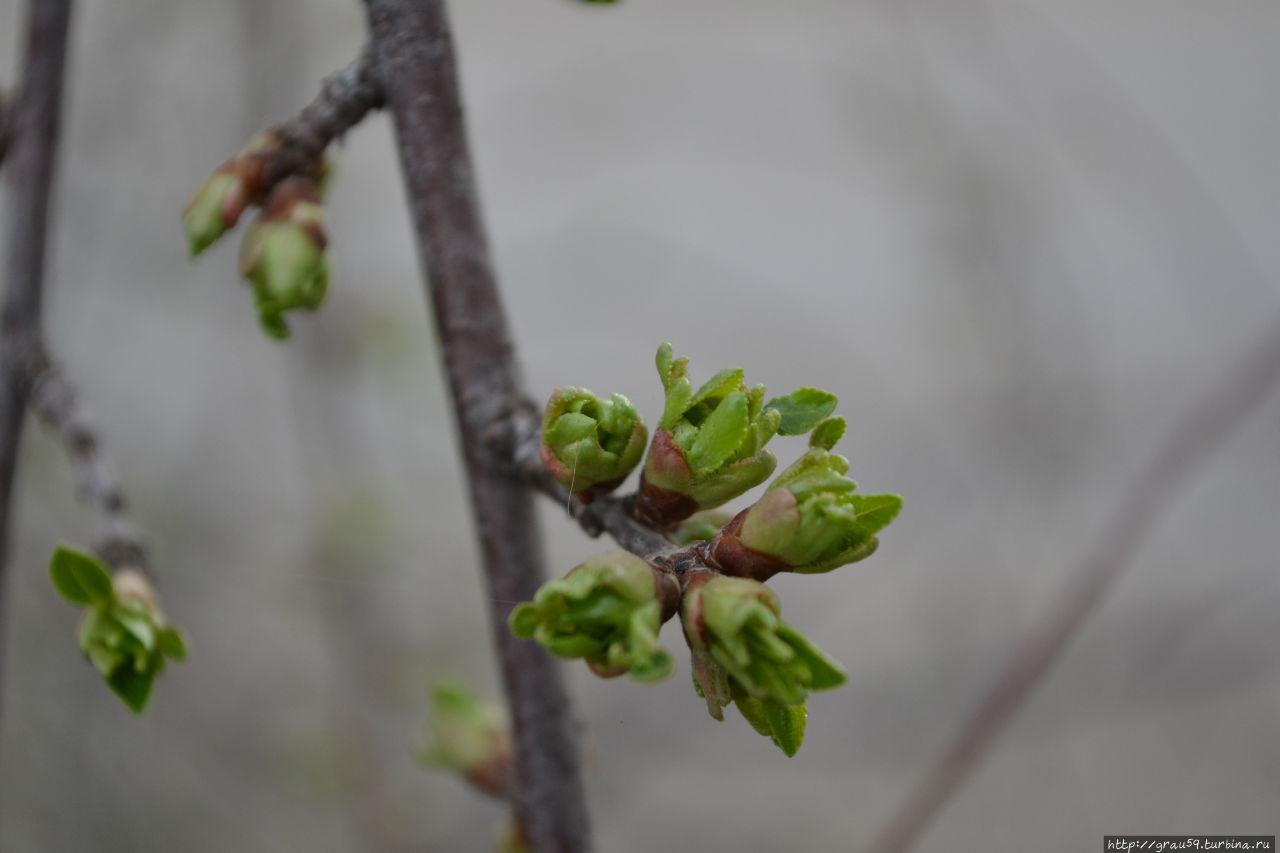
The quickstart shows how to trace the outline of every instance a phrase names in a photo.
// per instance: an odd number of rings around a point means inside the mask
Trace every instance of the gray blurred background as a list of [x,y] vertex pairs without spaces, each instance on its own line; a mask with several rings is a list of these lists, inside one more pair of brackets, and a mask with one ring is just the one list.
[[[691,689],[685,656],[670,681],[648,689],[569,668],[590,761],[589,791],[600,851],[857,850],[925,769],[1117,503],[1123,487],[1197,395],[1218,380],[1280,305],[1279,6],[1274,1],[630,0],[613,9],[549,0],[458,0],[453,8],[484,205],[529,388],[540,397],[561,383],[626,393],[652,418],[661,400],[651,355],[663,339],[692,358],[695,379],[732,364],[779,393],[810,383],[838,392],[851,429],[841,448],[865,491],[900,491],[907,505],[873,559],[826,576],[778,578],[785,616],[848,666],[850,684],[812,699],[807,745],[790,761],[736,716],[716,724]],[[335,278],[329,303],[283,346],[259,334],[248,291],[236,280],[237,235],[189,264],[178,217],[191,189],[254,132],[310,101],[320,77],[354,57],[364,32],[355,0],[83,0],[77,12],[47,311],[50,341],[92,404],[149,540],[168,612],[190,633],[191,660],[165,673],[145,719],[133,719],[76,653],[73,611],[53,594],[44,566],[54,543],[90,539],[65,459],[48,433],[29,431],[20,468],[0,768],[0,850],[34,851],[485,851],[502,811],[449,778],[416,767],[429,681],[448,676],[497,695],[473,540],[386,117],[374,116],[344,141],[330,203]],[[1216,454],[986,764],[927,835],[921,850],[1096,850],[1104,833],[1274,833],[1280,825],[1280,400],[1274,399]],[[543,505],[551,565],[560,572],[601,547]],[[0,0],[0,79],[13,83],[25,3]],[[778,441],[783,465],[801,448]]]

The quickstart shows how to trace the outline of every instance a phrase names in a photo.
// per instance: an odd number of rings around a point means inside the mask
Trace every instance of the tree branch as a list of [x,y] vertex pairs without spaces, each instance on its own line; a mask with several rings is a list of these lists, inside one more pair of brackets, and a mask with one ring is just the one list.
[[138,532],[125,516],[126,501],[122,487],[100,450],[100,442],[96,428],[72,387],[58,366],[51,361],[43,349],[37,346],[33,350],[27,363],[28,379],[27,406],[42,422],[60,436],[74,469],[78,497],[90,508],[95,520],[94,549],[112,569],[130,568],[145,573],[147,569],[146,552]]
[[0,88],[0,165],[3,165],[9,141],[10,133],[10,110],[8,105],[6,93]]
[[71,0],[31,0],[24,69],[19,100],[6,123],[11,133],[8,176],[10,182],[9,231],[4,270],[5,292],[0,317],[0,649],[2,653],[8,605],[4,570],[8,560],[12,494],[27,386],[23,369],[27,352],[40,341],[42,292],[50,201],[57,148],[71,6]]
[[276,143],[263,152],[269,163],[254,202],[260,202],[277,183],[294,174],[319,176],[322,169],[324,153],[328,146],[360,122],[368,112],[383,107],[382,91],[372,73],[370,51],[366,50],[346,68],[326,77],[316,98],[293,117],[269,129],[268,133],[274,135]]
[[521,405],[515,358],[487,246],[468,147],[451,34],[442,0],[366,0],[372,43],[373,70],[393,117],[404,179],[442,347],[485,568],[494,637],[507,697],[512,710],[516,746],[514,810],[536,853],[590,851],[591,845],[578,752],[560,667],[543,647],[517,640],[506,625],[513,604],[530,599],[545,577],[531,492],[508,475],[488,451],[483,435]]
[[1210,386],[1123,495],[1107,524],[1050,605],[1046,616],[1021,643],[941,757],[889,821],[869,849],[875,853],[899,853],[911,849],[928,826],[986,756],[1001,733],[1126,568],[1133,563],[1161,519],[1185,491],[1187,481],[1214,450],[1267,398],[1280,380],[1280,318],[1275,316],[1260,343],[1221,381]]

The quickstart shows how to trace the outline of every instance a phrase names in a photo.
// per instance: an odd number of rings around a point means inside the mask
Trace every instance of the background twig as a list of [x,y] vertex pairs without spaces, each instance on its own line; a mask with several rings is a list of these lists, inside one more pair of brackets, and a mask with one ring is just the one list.
[[17,455],[22,433],[25,394],[29,389],[25,367],[40,342],[42,293],[51,190],[56,159],[71,4],[71,0],[31,0],[23,77],[10,122],[12,138],[6,172],[10,183],[9,230],[4,269],[5,287],[0,333],[0,663],[6,629],[7,598],[5,572],[11,527],[11,502]]
[[10,133],[10,110],[6,94],[3,89],[0,89],[0,165],[3,164],[9,141]]
[[1266,399],[1280,379],[1280,318],[1276,316],[1261,341],[1224,379],[1212,385],[1180,423],[1123,495],[1108,522],[1049,607],[1048,614],[1021,643],[942,756],[889,821],[869,849],[875,853],[899,853],[910,849],[990,750],[995,741],[1123,571],[1131,565],[1159,521],[1185,491],[1185,483],[1235,428]]
[[483,435],[521,402],[514,355],[483,228],[464,122],[451,35],[442,0],[367,0],[375,72],[394,120],[405,185],[442,347],[484,562],[495,642],[514,723],[516,746],[514,809],[535,851],[572,853],[591,849],[578,751],[560,667],[540,645],[518,641],[506,625],[514,603],[530,599],[545,576],[531,492],[509,476],[487,450]]

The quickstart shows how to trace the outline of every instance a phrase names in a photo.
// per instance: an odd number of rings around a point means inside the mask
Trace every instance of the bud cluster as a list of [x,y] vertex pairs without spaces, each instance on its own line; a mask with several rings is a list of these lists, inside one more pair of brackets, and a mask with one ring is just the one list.
[[183,222],[193,259],[236,225],[249,206],[261,206],[262,212],[250,228],[242,244],[240,272],[252,286],[261,324],[268,336],[287,339],[290,331],[281,316],[293,309],[314,310],[323,301],[329,278],[322,192],[328,166],[321,156],[299,166],[278,133],[267,131],[257,136],[245,149],[222,165],[202,183],[184,209]]
[[[510,625],[517,637],[534,639],[562,658],[583,658],[595,673],[608,678],[626,673],[642,683],[666,677],[674,666],[658,643],[659,627],[678,612],[692,659],[694,686],[715,719],[723,720],[723,707],[734,703],[752,727],[792,756],[803,741],[809,692],[840,686],[848,678],[840,665],[780,618],[780,600],[763,582],[779,572],[822,573],[869,556],[879,544],[876,534],[893,520],[902,505],[897,495],[861,495],[848,476],[849,461],[831,450],[845,432],[845,420],[832,416],[836,396],[810,387],[766,401],[764,385],[747,386],[741,369],[724,369],[695,390],[688,376],[688,359],[675,359],[669,344],[662,345],[655,360],[665,393],[664,411],[650,442],[637,495],[612,501],[637,521],[663,533],[675,549],[647,560],[623,551],[595,556],[559,580],[549,582],[511,614]],[[556,390],[544,414],[540,457],[553,478],[589,502],[616,488],[639,462],[646,434],[643,423],[627,398],[615,394],[607,402],[578,387]],[[760,500],[733,516],[715,509],[769,478],[777,462],[765,445],[774,435],[809,435],[809,450],[771,482]]]
[[82,653],[106,681],[114,693],[135,713],[141,713],[148,702],[155,677],[161,673],[167,659],[182,661],[186,655],[185,641],[179,631],[169,624],[146,577],[136,570],[121,569],[112,574],[102,562],[89,554],[65,547],[58,547],[50,561],[50,577],[56,589],[68,602],[85,609],[76,634]]
[[509,721],[502,705],[483,700],[461,685],[450,683],[435,684],[431,691],[431,728],[434,742],[420,749],[416,755],[423,764],[456,772],[481,792],[497,798],[504,798],[508,795],[514,753]]

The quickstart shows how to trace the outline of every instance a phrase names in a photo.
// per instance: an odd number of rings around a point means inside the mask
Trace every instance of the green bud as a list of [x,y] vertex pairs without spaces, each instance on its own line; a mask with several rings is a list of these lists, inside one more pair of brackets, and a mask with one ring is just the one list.
[[324,229],[324,210],[313,182],[300,178],[291,178],[280,183],[272,192],[263,213],[246,234],[241,253],[241,274],[252,283],[256,305],[263,329],[270,336],[281,339],[289,337],[289,330],[283,319],[284,312],[295,309],[314,310],[322,303],[328,287],[329,267],[325,251],[327,239]]
[[131,711],[141,713],[147,704],[155,678],[163,671],[166,659],[183,660],[186,655],[186,643],[180,632],[170,625],[159,607],[154,591],[144,575],[131,569],[122,569],[112,575],[105,565],[91,555],[60,546],[50,562],[50,574],[55,587],[69,602],[85,607],[77,632],[78,644],[83,654]]
[[509,722],[504,708],[495,703],[484,701],[460,684],[440,683],[431,689],[431,728],[435,743],[419,750],[418,758],[425,764],[455,771],[482,792],[497,797],[507,797],[513,760],[513,745]]
[[[848,469],[848,459],[816,446],[777,477],[761,499],[742,514],[740,523],[732,526],[717,551],[726,549],[733,534],[749,551],[772,557],[799,573],[821,573],[864,558],[874,552],[878,544],[876,533],[890,523],[899,512],[902,501],[898,495],[861,495],[855,493],[856,483],[844,475]],[[750,572],[751,576],[761,579],[758,572]]]
[[620,394],[612,394],[609,400],[602,400],[584,388],[556,389],[549,401],[543,417],[541,456],[544,465],[561,484],[587,499],[616,488],[638,464],[645,446],[647,431],[643,421],[630,401]]
[[810,691],[837,687],[848,677],[841,666],[779,618],[780,604],[775,594],[760,582],[744,578],[728,577],[704,570],[687,581],[681,612],[686,637],[696,656],[701,652],[702,662],[695,664],[695,679],[701,664],[705,681],[697,685],[711,707],[713,700],[721,707],[739,691],[753,699],[791,705],[803,703]]
[[236,224],[248,203],[243,179],[235,173],[219,170],[210,175],[199,187],[183,211],[183,223],[190,249],[190,255],[194,258]]
[[778,409],[764,406],[765,386],[746,387],[741,369],[724,369],[694,391],[687,375],[687,359],[674,360],[670,344],[661,345],[656,360],[665,393],[664,411],[646,458],[639,511],[650,523],[667,524],[686,518],[696,510],[715,508],[767,479],[776,466],[776,458],[763,447],[778,431],[782,416]]
[[512,631],[521,639],[534,639],[559,657],[585,659],[592,671],[605,678],[629,673],[633,679],[646,684],[667,677],[674,667],[670,656],[658,645],[659,626],[674,614],[680,591],[675,579],[636,556],[619,550],[593,556],[561,579],[548,582],[539,589],[532,601],[518,605],[509,617]]
[[248,205],[262,204],[268,174],[281,146],[281,138],[271,130],[256,135],[243,150],[223,164],[201,184],[188,203],[183,214],[184,226],[193,258],[235,226]]

